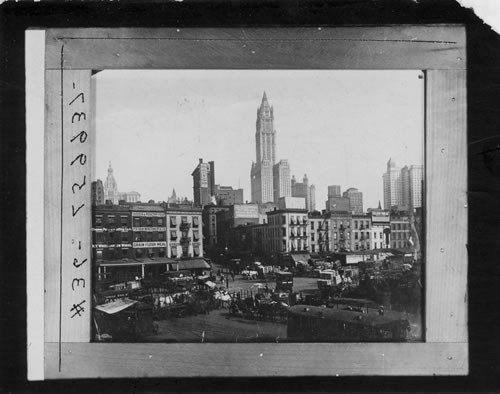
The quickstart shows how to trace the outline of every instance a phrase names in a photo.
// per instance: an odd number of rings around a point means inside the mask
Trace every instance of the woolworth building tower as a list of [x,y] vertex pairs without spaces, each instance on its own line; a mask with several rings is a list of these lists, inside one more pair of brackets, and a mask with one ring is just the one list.
[[252,162],[251,173],[251,198],[253,203],[264,203],[274,201],[273,168],[275,161],[275,151],[276,145],[275,140],[276,136],[276,132],[274,128],[274,122],[273,107],[271,107],[264,92],[261,104],[257,110],[256,131],[255,135],[256,143],[256,162]]

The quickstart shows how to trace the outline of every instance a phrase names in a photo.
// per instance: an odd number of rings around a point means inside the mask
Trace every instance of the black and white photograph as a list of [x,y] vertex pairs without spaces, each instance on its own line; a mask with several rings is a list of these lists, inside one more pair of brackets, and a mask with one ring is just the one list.
[[95,74],[95,157],[92,186],[92,341],[103,342],[412,342],[422,341],[424,240],[424,97],[425,75],[422,70],[106,70]]

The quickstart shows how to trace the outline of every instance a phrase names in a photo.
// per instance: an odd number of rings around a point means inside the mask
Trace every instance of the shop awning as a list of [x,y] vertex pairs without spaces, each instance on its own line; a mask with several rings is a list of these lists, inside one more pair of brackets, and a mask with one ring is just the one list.
[[297,263],[297,262],[301,261],[304,262],[308,262],[309,258],[310,260],[310,255],[308,254],[292,254],[290,255],[293,261]]
[[210,269],[210,265],[203,259],[190,259],[188,260],[183,260],[177,261],[178,266],[180,271],[181,270],[204,269]]
[[114,314],[122,311],[130,307],[138,302],[139,301],[129,299],[127,298],[121,298],[111,302],[96,306],[95,309],[108,314]]
[[150,265],[154,265],[171,264],[176,262],[168,258],[143,258],[131,259],[125,258],[118,260],[110,260],[98,261],[97,266],[107,267],[116,266],[131,266]]

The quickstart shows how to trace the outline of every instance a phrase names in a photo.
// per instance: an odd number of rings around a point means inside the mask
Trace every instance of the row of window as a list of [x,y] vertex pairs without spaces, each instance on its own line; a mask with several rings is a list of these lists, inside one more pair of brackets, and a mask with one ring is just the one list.
[[409,228],[409,223],[391,223],[391,230],[408,230]]
[[[165,232],[133,232],[133,238],[131,237],[129,232],[110,232],[108,233],[95,233],[95,243],[113,243],[120,242],[124,243],[129,242],[132,238],[134,242],[151,241],[165,241]],[[178,239],[178,234],[177,230],[170,230],[170,240],[174,241]],[[192,233],[194,242],[200,240],[200,232],[197,230],[193,230]],[[188,238],[188,231],[181,231],[181,238],[185,239]]]
[[[125,258],[142,258],[147,257],[151,258],[160,257],[166,257],[166,248],[135,248],[132,253],[130,248],[115,248],[104,251],[98,248],[96,251],[96,261],[111,260]],[[189,253],[189,246],[181,246],[181,253],[178,253],[178,248],[173,246],[170,250],[170,257],[174,258],[177,257],[191,257]],[[200,249],[198,246],[193,246],[193,256],[197,257],[201,256]]]
[[[107,214],[105,219],[103,215],[95,215],[95,227],[103,227],[104,224],[111,227],[119,225],[122,226],[130,226],[130,215],[111,215]],[[165,224],[165,218],[161,217],[133,217],[133,227],[163,227]],[[181,216],[180,225],[185,226],[191,224],[188,219],[188,216]],[[178,221],[176,216],[170,216],[170,227],[177,227]],[[193,216],[192,219],[192,226],[196,228],[199,227],[199,216]]]

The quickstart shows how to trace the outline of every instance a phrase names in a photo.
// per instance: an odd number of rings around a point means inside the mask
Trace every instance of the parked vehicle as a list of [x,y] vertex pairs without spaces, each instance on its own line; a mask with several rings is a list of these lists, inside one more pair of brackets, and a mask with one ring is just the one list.
[[280,271],[276,273],[276,286],[275,290],[278,292],[283,291],[288,292],[292,292],[293,290],[293,274],[290,272],[284,271]]

